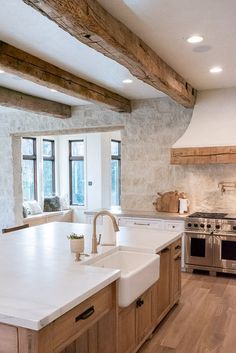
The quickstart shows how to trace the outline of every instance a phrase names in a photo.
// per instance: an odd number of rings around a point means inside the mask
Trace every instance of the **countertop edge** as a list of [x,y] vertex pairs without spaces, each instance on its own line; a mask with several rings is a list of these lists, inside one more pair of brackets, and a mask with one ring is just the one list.
[[[88,291],[72,301],[57,309],[52,313],[41,320],[37,321],[24,319],[16,317],[7,316],[0,314],[0,323],[3,324],[19,327],[29,329],[34,331],[38,331],[42,329],[63,315],[67,313],[74,308],[101,290],[115,281],[120,278],[120,270],[111,270],[112,274],[109,278],[107,278],[103,281]],[[81,266],[86,266],[85,264]]]

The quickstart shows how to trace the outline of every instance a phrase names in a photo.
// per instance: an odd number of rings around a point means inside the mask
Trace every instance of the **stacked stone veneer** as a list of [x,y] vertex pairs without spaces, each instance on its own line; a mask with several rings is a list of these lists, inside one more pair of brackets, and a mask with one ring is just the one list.
[[13,110],[11,112],[0,110],[0,228],[14,224],[20,221],[22,196],[21,185],[20,141],[19,134],[41,134],[79,133],[87,131],[100,131],[107,127],[123,126],[122,137],[122,207],[127,209],[140,210],[153,210],[152,203],[157,192],[163,192],[176,189],[187,192],[191,202],[191,210],[208,210],[236,212],[236,191],[226,192],[223,196],[218,188],[219,181],[236,181],[236,165],[176,166],[170,166],[170,149],[173,143],[182,135],[189,123],[192,115],[192,110],[183,108],[168,98],[159,98],[150,100],[134,101],[132,114],[120,114],[92,106],[74,109],[72,119],[62,120],[44,117],[35,114],[20,112]]
[[10,111],[0,108],[0,230],[5,227],[21,222],[22,218],[22,199],[21,176],[21,147],[19,135],[26,135],[64,134],[83,133],[89,131],[102,131],[108,127],[115,128],[118,126],[124,126],[124,122],[126,118],[126,114],[120,114],[96,107],[92,105],[84,108],[74,108],[72,118],[63,120],[49,117],[43,117],[39,115],[15,110]]
[[191,210],[219,211],[236,212],[236,191],[229,191],[223,194],[218,187],[219,181],[236,181],[236,165],[232,164],[226,165],[206,165],[184,166],[174,166],[170,165],[170,148],[183,133],[186,129],[191,119],[192,114],[192,110],[183,108],[167,98],[157,99],[133,102],[133,111],[130,118],[126,122],[126,127],[123,133],[122,144],[122,206],[127,209],[144,210],[153,210],[152,203],[157,192],[163,192],[173,190],[186,191],[191,202]]

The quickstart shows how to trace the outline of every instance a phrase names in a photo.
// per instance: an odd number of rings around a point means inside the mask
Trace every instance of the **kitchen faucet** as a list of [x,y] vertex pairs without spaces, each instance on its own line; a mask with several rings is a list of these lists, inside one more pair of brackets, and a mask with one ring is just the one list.
[[92,242],[92,254],[97,253],[97,245],[101,244],[100,243],[100,238],[98,242],[97,240],[96,231],[96,222],[98,217],[101,216],[105,215],[110,217],[112,221],[113,227],[115,232],[118,232],[119,230],[119,228],[115,218],[109,211],[103,210],[101,211],[96,213],[93,219],[93,225]]

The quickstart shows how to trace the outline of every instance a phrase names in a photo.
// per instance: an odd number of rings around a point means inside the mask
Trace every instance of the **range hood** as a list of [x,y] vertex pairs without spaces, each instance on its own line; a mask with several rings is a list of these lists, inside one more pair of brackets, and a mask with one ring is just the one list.
[[181,138],[172,146],[171,153],[171,164],[195,164],[236,163],[236,88],[228,88],[226,89],[222,89],[202,91],[198,93],[197,100],[193,112],[192,118],[187,129]]

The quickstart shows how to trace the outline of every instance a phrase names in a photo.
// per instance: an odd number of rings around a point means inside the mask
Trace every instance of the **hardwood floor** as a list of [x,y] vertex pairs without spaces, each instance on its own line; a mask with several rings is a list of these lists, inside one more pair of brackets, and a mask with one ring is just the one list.
[[182,273],[182,295],[178,306],[173,309],[166,318],[155,331],[151,340],[147,341],[137,353],[236,353],[236,278],[228,277],[212,277],[205,275]]

